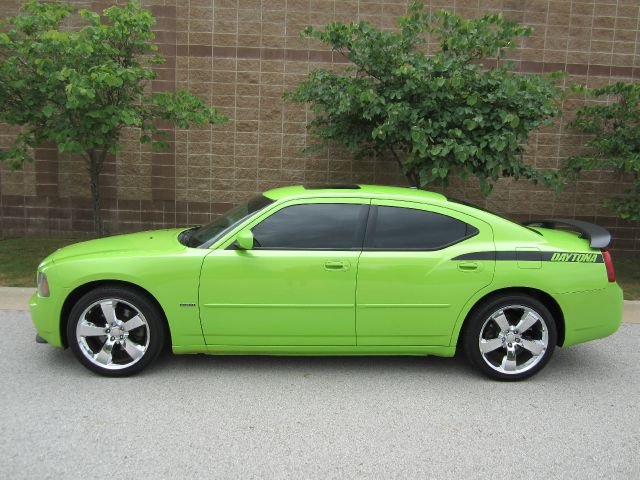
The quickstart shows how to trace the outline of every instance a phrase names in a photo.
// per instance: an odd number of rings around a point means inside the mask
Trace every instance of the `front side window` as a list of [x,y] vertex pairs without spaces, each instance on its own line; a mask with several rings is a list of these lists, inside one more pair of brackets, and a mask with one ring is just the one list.
[[371,223],[365,242],[365,250],[436,250],[454,244],[479,232],[476,228],[461,221],[445,215],[416,209],[398,207],[378,206],[372,216]]
[[347,250],[360,249],[362,245],[362,238],[368,205],[352,204],[301,204],[283,208],[264,220],[252,229],[256,249],[333,250]]

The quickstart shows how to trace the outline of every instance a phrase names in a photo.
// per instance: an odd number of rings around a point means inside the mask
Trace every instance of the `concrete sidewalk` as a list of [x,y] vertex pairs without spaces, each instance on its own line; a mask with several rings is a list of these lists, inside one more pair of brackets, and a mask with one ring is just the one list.
[[[33,288],[0,287],[0,310],[28,310],[29,297],[35,292],[35,288]],[[640,301],[625,301],[623,323],[631,323],[640,324]]]

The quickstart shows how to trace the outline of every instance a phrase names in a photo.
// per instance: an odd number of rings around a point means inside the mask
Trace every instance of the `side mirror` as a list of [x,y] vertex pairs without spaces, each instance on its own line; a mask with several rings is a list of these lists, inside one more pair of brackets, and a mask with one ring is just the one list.
[[254,240],[253,233],[248,229],[240,232],[236,238],[236,242],[239,249],[244,250],[249,250],[253,249],[254,244]]

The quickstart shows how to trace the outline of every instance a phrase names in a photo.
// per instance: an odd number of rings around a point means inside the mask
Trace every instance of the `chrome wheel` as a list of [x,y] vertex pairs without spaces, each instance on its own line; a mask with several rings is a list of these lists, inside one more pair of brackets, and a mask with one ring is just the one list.
[[90,362],[99,367],[111,370],[123,369],[133,365],[143,358],[149,346],[150,335],[149,326],[143,314],[129,302],[116,298],[100,299],[93,303],[82,313],[76,327],[76,340],[82,353]]
[[542,315],[531,308],[519,305],[510,305],[501,308],[488,317],[480,330],[478,342],[479,349],[483,359],[489,367],[501,373],[508,374],[519,374],[531,369],[542,360],[549,345],[549,329]]

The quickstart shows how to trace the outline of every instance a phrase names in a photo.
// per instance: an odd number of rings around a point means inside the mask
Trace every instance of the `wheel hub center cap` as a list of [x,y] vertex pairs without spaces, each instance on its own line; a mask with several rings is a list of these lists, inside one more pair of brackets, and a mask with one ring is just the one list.
[[126,332],[125,331],[121,326],[116,326],[111,328],[111,335],[117,338],[118,338],[125,335]]
[[517,336],[512,332],[508,332],[505,336],[505,341],[508,343],[514,343],[516,340]]

